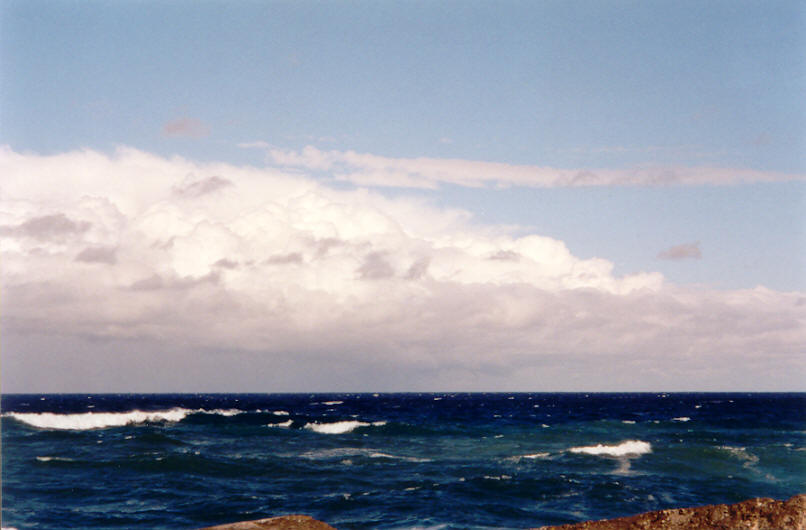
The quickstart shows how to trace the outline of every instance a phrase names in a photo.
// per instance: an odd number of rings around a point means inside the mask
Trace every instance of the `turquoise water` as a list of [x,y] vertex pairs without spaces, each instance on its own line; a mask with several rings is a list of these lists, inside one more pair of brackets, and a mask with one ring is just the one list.
[[306,513],[340,528],[521,528],[627,515],[655,509],[739,501],[756,496],[783,498],[806,491],[806,394],[518,394],[50,395],[2,395],[3,528],[189,528],[292,513]]

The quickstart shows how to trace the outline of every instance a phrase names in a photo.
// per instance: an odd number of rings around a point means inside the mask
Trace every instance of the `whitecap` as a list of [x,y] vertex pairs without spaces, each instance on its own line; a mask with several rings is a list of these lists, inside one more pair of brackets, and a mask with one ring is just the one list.
[[682,422],[687,422],[691,420],[691,418],[689,417],[676,417],[671,419],[673,420],[671,421]]
[[283,410],[278,410],[276,411],[272,411],[272,414],[280,416],[287,416],[291,414],[287,411]]
[[744,461],[743,467],[749,467],[757,463],[759,460],[758,456],[752,454],[747,451],[745,447],[725,446],[719,446],[716,448],[727,452],[736,459]]
[[158,411],[146,411],[134,410],[126,412],[115,412],[99,413],[93,412],[70,414],[42,413],[23,413],[11,412],[4,415],[37,428],[60,430],[89,430],[159,421],[178,422],[195,411],[181,408],[175,408],[170,410]]
[[290,428],[294,421],[289,419],[285,422],[274,424],[267,424],[268,427],[273,427]]
[[594,446],[573,447],[567,450],[572,453],[614,457],[637,456],[651,452],[651,444],[647,442],[638,440],[628,440],[616,445],[606,445],[598,444]]
[[333,405],[339,405],[345,403],[342,401],[329,401],[325,402],[321,402],[322,405],[332,406]]
[[74,461],[73,459],[64,457],[44,456],[37,456],[36,459],[37,461],[44,462],[58,461],[61,462],[70,462]]
[[194,411],[190,411],[195,412],[206,414],[219,415],[227,417],[235,416],[244,412],[243,410],[237,409],[214,409],[212,410],[201,409]]
[[377,426],[381,426],[386,424],[386,422],[382,421],[370,423],[353,420],[351,421],[343,421],[331,423],[307,423],[303,428],[322,434],[342,434],[350,432],[360,427]]
[[519,463],[523,459],[535,460],[540,459],[545,459],[550,457],[550,453],[546,452],[541,452],[539,453],[527,454],[523,455],[519,455],[511,457],[506,458],[505,460],[510,461],[515,463]]
[[622,423],[625,424],[634,424],[637,423],[633,420],[622,420]]
[[373,452],[369,453],[369,458],[377,458],[394,459],[401,460],[414,463],[431,462],[431,460],[426,458],[421,458],[401,456],[394,455],[386,453],[378,452]]

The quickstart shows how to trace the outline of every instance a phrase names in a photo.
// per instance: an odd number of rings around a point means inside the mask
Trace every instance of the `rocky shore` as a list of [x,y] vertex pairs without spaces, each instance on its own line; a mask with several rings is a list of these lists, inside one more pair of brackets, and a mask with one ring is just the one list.
[[251,521],[245,521],[225,524],[204,528],[200,530],[336,530],[332,526],[308,516],[302,515],[288,515],[286,516],[276,517]]
[[655,511],[633,516],[601,521],[591,521],[581,523],[542,527],[536,530],[693,530],[697,529],[728,530],[806,530],[806,495],[802,494],[793,497],[786,501],[778,501],[768,498],[757,498],[730,505],[716,505]]
[[[655,511],[637,515],[609,520],[541,527],[535,530],[806,530],[806,493],[792,497],[786,501],[778,501],[767,498],[758,498],[731,505],[716,505]],[[259,520],[239,522],[210,527],[201,530],[335,530],[332,526],[305,515],[290,515]]]

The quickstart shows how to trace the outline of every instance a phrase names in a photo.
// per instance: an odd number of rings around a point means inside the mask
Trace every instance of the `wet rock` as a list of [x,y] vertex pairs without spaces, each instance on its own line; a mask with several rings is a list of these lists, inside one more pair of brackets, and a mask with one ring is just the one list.
[[601,521],[590,521],[581,523],[542,527],[538,530],[730,530],[806,530],[806,495],[802,494],[785,501],[778,501],[767,498],[753,499],[730,505],[714,505],[691,508],[668,509],[627,517]]
[[245,521],[225,524],[205,528],[200,530],[335,530],[332,526],[305,515],[289,515],[285,516],[249,521]]

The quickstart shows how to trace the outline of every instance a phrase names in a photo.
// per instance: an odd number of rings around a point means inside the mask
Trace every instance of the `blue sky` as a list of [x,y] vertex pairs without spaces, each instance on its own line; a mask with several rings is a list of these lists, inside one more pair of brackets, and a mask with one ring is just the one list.
[[[804,174],[806,146],[804,8],[797,2],[381,2],[172,2],[49,2],[5,2],[3,10],[2,142],[15,149],[53,153],[79,148],[111,149],[122,144],[162,154],[260,164],[260,158],[235,145],[259,139],[288,149],[309,145],[399,157],[453,158],[572,168],[622,168],[658,164],[730,167]],[[438,201],[479,211],[485,220],[543,227],[582,255],[608,255],[624,271],[661,270],[672,279],[731,287],[768,285],[786,290],[806,287],[803,226],[804,188],[800,182],[712,189],[521,190],[505,192],[445,189],[434,197]],[[701,241],[703,259],[694,265],[658,263],[655,257],[664,247],[687,241]],[[182,118],[195,119],[204,129],[199,135],[165,137],[164,124]]]
[[[415,2],[29,1],[6,0],[0,10],[0,138],[22,180],[42,157],[52,161],[81,153],[123,176],[139,156],[177,162],[165,175],[195,166],[173,190],[190,190],[196,177],[200,186],[240,181],[221,173],[221,181],[203,180],[203,169],[224,164],[234,173],[246,167],[308,179],[332,193],[368,193],[393,211],[408,200],[425,205],[424,219],[465,210],[467,226],[486,234],[502,230],[515,239],[533,234],[562,242],[576,259],[609,261],[614,278],[659,273],[666,285],[705,292],[764,288],[787,294],[806,290],[806,239],[803,213],[806,207],[806,7],[799,1],[518,2],[434,1]],[[6,183],[0,190],[11,199],[41,206],[23,215],[21,207],[5,207],[7,232],[33,237],[31,219],[69,219],[59,230],[79,234],[81,214],[43,188]],[[63,185],[82,191],[75,197],[104,196],[133,222],[149,209],[113,201],[114,188],[79,189],[84,177],[65,168]],[[381,264],[400,267],[385,250],[369,254],[359,271],[386,271]],[[520,253],[520,243],[504,243],[499,252]],[[113,255],[124,254],[123,236],[118,237]],[[171,274],[188,277],[192,268],[177,267]],[[152,197],[145,184],[130,194]],[[406,229],[417,215],[397,220]],[[120,155],[120,149],[135,149],[139,155]],[[579,186],[576,176],[592,178]]]

